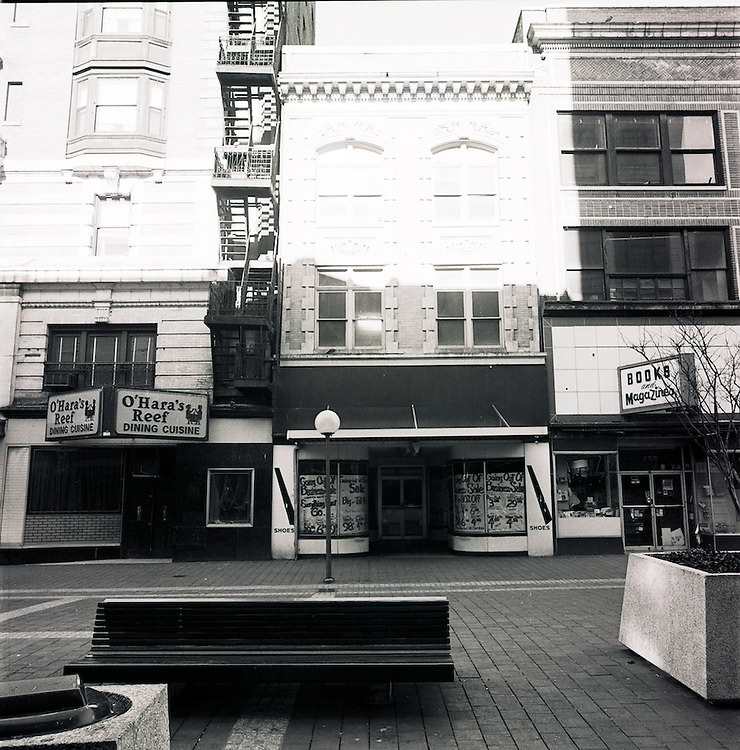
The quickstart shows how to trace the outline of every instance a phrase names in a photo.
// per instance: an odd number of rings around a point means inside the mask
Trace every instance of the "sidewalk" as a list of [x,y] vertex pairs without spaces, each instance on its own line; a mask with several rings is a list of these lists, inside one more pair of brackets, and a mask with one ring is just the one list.
[[248,749],[319,750],[374,747],[413,750],[429,748],[552,750],[734,749],[738,747],[740,708],[714,707],[617,643],[626,557],[619,555],[542,558],[465,556],[433,554],[333,559],[334,585],[323,585],[324,560],[183,563],[131,561],[0,567],[3,596],[0,609],[1,679],[19,679],[60,675],[63,665],[86,653],[97,600],[112,595],[184,595],[274,597],[315,596],[446,595],[450,601],[455,683],[396,683],[390,706],[366,705],[355,686],[270,684],[225,689],[191,686],[171,695],[171,750],[244,750]]

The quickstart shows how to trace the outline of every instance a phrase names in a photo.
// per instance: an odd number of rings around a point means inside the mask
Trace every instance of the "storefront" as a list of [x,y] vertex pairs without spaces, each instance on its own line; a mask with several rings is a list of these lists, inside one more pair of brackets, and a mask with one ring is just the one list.
[[547,433],[544,421],[546,398],[543,365],[518,363],[502,365],[436,366],[419,365],[335,367],[303,366],[281,368],[276,416],[275,479],[273,490],[273,557],[288,557],[323,554],[325,547],[325,441],[312,425],[315,415],[329,404],[341,419],[341,428],[329,439],[332,548],[337,554],[363,554],[389,546],[402,549],[420,542],[437,543],[458,552],[522,553],[532,555],[553,554],[553,535]]
[[11,412],[5,444],[5,476],[0,533],[0,545],[8,559],[77,559],[91,557],[174,557],[180,559],[269,558],[269,492],[272,461],[270,419],[232,419],[210,415],[207,395],[193,393],[104,387],[50,396],[44,417]]

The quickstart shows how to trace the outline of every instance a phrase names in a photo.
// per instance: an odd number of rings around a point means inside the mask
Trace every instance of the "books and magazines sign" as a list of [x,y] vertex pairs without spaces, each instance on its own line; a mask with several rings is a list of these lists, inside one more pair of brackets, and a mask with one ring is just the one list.
[[677,356],[618,368],[620,394],[620,408],[622,414],[629,413],[655,411],[670,409],[685,404],[689,394],[687,387],[692,360],[684,356]]
[[145,437],[175,439],[207,439],[208,434],[207,425],[208,402],[206,395],[190,393],[148,390],[118,389],[115,393],[115,410],[114,431],[117,436],[126,437]]

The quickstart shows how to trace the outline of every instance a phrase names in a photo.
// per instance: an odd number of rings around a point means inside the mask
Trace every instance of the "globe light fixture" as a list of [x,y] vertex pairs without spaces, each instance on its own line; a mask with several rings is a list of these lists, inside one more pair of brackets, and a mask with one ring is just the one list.
[[340,419],[338,415],[328,407],[316,415],[314,422],[315,429],[324,436],[325,440],[325,537],[326,545],[325,549],[326,567],[323,583],[333,583],[331,553],[331,507],[330,484],[331,479],[330,472],[329,445],[330,438],[340,427]]

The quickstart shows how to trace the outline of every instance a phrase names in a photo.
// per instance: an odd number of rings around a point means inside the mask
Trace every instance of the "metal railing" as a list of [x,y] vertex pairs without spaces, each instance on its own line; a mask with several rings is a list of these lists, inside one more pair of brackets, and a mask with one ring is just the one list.
[[272,144],[267,146],[237,147],[221,147],[215,149],[215,155],[214,178],[236,178],[241,177],[258,180],[272,180],[275,148]]
[[226,281],[212,282],[210,290],[208,314],[215,316],[262,318],[269,321],[273,313],[275,305],[275,283],[271,277],[269,280],[240,282]]
[[233,36],[219,38],[219,54],[218,63],[223,65],[256,66],[274,67],[277,38],[276,34],[257,33],[246,36]]

